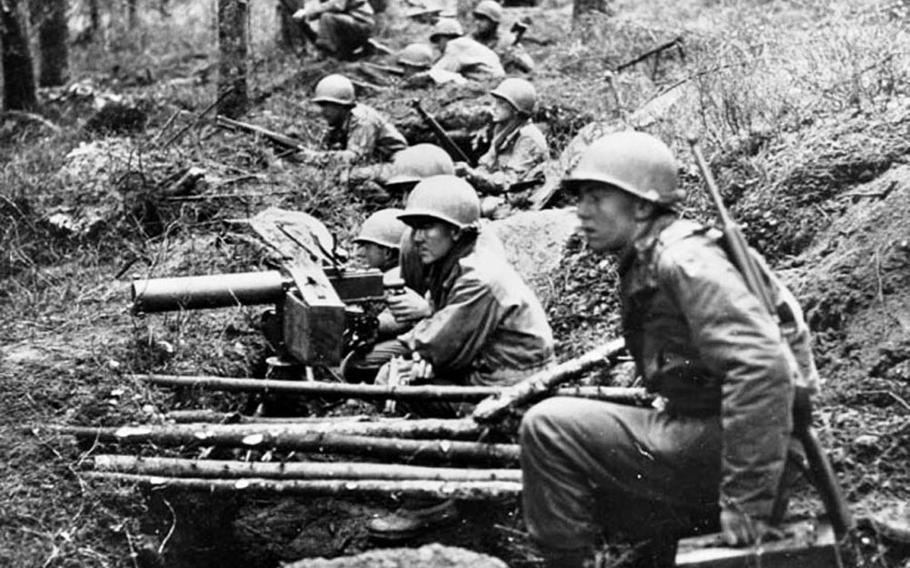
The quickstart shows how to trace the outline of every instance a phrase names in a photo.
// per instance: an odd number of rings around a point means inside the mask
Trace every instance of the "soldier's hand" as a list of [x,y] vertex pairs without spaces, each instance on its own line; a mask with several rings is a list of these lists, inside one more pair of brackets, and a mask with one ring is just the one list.
[[292,14],[292,18],[297,21],[301,21],[306,19],[308,13],[306,9],[299,9]]
[[426,318],[431,315],[429,304],[427,300],[412,289],[406,287],[403,292],[393,295],[387,295],[388,308],[397,321],[402,322],[411,322]]
[[456,176],[461,177],[466,177],[470,175],[473,171],[471,167],[465,162],[459,161],[454,164],[454,172]]
[[784,536],[780,530],[770,526],[765,522],[742,512],[724,509],[720,516],[720,525],[722,536],[727,545],[733,547],[742,547],[772,540],[778,540]]
[[410,371],[409,383],[418,383],[423,382],[433,377],[433,368],[431,363],[423,358],[416,351],[412,355],[412,365]]

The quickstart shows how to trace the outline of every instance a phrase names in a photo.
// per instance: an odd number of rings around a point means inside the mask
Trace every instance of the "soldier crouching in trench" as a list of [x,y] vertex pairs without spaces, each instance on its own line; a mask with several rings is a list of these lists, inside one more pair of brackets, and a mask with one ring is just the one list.
[[[794,384],[818,381],[810,352],[783,340],[780,327],[745,283],[725,252],[718,232],[679,218],[675,208],[685,195],[677,186],[677,164],[667,145],[643,133],[625,132],[606,136],[590,145],[564,184],[579,195],[578,218],[591,250],[617,257],[621,279],[622,321],[626,345],[647,388],[660,396],[664,408],[640,408],[599,401],[557,397],[540,402],[525,414],[520,431],[524,515],[530,535],[546,558],[546,566],[564,568],[599,566],[595,551],[601,538],[615,539],[621,535],[638,543],[632,567],[673,567],[677,538],[690,534],[720,529],[729,545],[749,545],[764,539],[783,512],[780,495],[791,439]],[[798,305],[773,276],[767,277],[774,286],[775,305],[789,307],[805,342],[809,337]]]
[[[424,179],[415,186],[400,217],[411,229],[410,240],[425,269],[428,314],[396,341],[401,356],[380,368],[376,383],[459,385],[510,385],[546,368],[554,358],[552,333],[539,300],[498,249],[479,237],[480,204],[477,194],[467,182],[451,175],[440,175]],[[453,519],[457,514],[452,501],[407,501],[395,513],[371,520],[368,529],[372,537],[389,541],[410,538],[439,523]],[[461,416],[471,411],[473,406],[466,403],[409,403],[407,411],[421,416],[446,418]],[[390,299],[390,309],[394,315],[398,306]]]

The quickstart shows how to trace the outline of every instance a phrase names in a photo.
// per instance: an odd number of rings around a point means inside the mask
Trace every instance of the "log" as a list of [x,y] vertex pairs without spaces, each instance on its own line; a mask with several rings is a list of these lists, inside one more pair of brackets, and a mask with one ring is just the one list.
[[233,480],[188,478],[172,478],[105,472],[85,472],[83,477],[94,480],[103,480],[142,485],[156,490],[161,488],[201,491],[212,493],[236,493],[241,492],[291,494],[331,496],[360,495],[366,493],[387,497],[392,493],[411,497],[469,500],[489,500],[518,496],[521,491],[521,483],[512,481],[453,482],[412,480],[397,481],[383,480],[280,480],[253,478]]
[[133,375],[134,379],[141,380],[160,386],[201,388],[225,391],[264,392],[284,393],[328,397],[375,399],[444,400],[457,401],[478,400],[499,392],[501,388],[481,386],[407,386],[394,388],[382,385],[352,384],[320,381],[303,381],[201,376],[151,375]]
[[188,409],[186,410],[175,410],[167,412],[163,415],[164,420],[177,423],[318,423],[341,422],[359,422],[380,421],[401,420],[394,418],[379,418],[364,414],[345,416],[339,416],[273,417],[244,415],[238,412],[222,412],[206,409]]
[[99,471],[168,477],[183,477],[229,479],[252,478],[275,479],[410,480],[462,482],[491,481],[521,481],[521,469],[490,469],[431,467],[378,463],[348,462],[248,462],[225,460],[198,460],[178,458],[147,457],[102,454],[93,457],[94,470]]
[[444,386],[434,385],[389,387],[384,385],[353,384],[319,381],[304,381],[198,376],[157,375],[133,375],[132,378],[163,386],[203,388],[224,391],[269,392],[330,397],[374,399],[445,400],[468,401],[478,400],[493,396],[499,400],[503,397],[513,397],[513,389],[521,388],[520,400],[512,403],[512,407],[546,395],[573,396],[611,401],[620,403],[639,404],[647,402],[649,395],[644,394],[643,389],[599,386],[579,386],[554,389],[557,383],[574,378],[593,367],[604,362],[604,358],[598,349],[598,354],[590,353],[580,358],[564,363],[551,370],[533,376],[556,377],[553,381],[529,384],[521,383],[512,387],[470,386]]
[[420,440],[332,434],[315,431],[294,432],[294,427],[311,425],[290,425],[282,427],[254,428],[249,425],[206,425],[202,427],[189,425],[110,428],[77,427],[65,426],[51,428],[58,433],[99,442],[138,443],[153,443],[160,446],[205,446],[238,447],[250,449],[274,449],[324,453],[339,453],[401,459],[430,459],[460,461],[485,460],[497,463],[517,463],[520,448],[514,444],[497,444],[444,440]]
[[579,357],[561,363],[552,368],[540,372],[517,384],[502,391],[499,395],[483,400],[478,404],[473,413],[474,420],[481,423],[494,421],[503,417],[513,408],[530,402],[546,394],[559,384],[576,377],[590,369],[604,364],[617,355],[626,347],[623,337],[611,341],[588,352]]

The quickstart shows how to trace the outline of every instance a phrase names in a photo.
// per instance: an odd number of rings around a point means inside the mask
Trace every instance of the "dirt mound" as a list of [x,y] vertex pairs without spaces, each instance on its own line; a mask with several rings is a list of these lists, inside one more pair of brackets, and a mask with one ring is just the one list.
[[508,258],[519,273],[537,294],[546,307],[553,295],[554,281],[561,266],[567,242],[576,229],[577,219],[573,209],[550,210],[521,212],[508,218],[491,223],[504,246]]
[[419,568],[430,566],[441,568],[507,568],[506,564],[500,560],[486,555],[455,547],[445,546],[435,543],[416,548],[403,548],[383,549],[366,552],[355,556],[343,557],[329,560],[323,558],[309,559],[284,565],[284,568]]

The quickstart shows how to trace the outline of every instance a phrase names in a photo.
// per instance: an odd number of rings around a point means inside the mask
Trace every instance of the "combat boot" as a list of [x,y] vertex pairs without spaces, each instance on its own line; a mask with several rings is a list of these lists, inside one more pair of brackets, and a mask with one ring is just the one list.
[[454,521],[458,518],[458,512],[454,500],[436,501],[428,506],[425,501],[422,505],[415,503],[409,503],[390,514],[371,520],[367,526],[369,536],[375,539],[393,542],[411,539],[434,527]]

